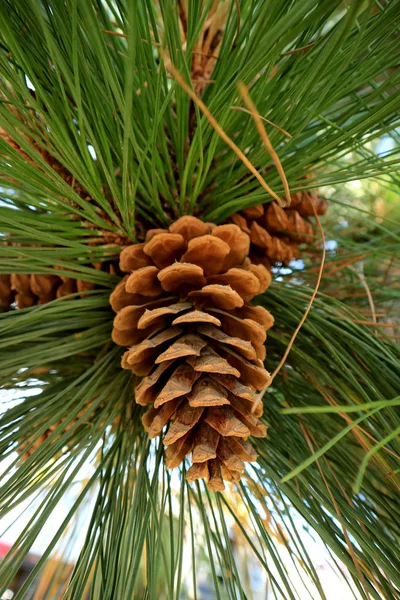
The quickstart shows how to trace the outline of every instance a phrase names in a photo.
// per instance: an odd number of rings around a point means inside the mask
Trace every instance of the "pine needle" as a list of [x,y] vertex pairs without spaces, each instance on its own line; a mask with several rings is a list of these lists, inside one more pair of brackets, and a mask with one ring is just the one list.
[[164,57],[164,63],[166,68],[173,76],[177,82],[185,91],[200,109],[206,117],[209,122],[224,142],[228,145],[257,179],[265,190],[279,203],[281,203],[281,199],[279,197],[268,185],[260,174],[240,149],[226,133],[218,123],[204,103],[186,83],[178,71],[169,60]]

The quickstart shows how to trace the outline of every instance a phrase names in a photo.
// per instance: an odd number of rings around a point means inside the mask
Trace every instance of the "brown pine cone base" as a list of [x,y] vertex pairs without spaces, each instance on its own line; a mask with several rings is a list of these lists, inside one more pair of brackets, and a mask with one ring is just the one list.
[[224,481],[238,481],[247,461],[256,461],[257,454],[247,440],[249,436],[266,437],[266,426],[260,420],[263,407],[256,395],[271,379],[264,367],[266,330],[273,324],[273,318],[266,309],[250,305],[251,298],[267,289],[272,277],[264,266],[252,264],[248,257],[250,237],[234,224],[215,226],[205,223],[194,217],[186,216],[173,223],[168,230],[149,230],[146,242],[128,247],[120,254],[120,269],[129,273],[119,284],[110,297],[110,303],[117,314],[114,321],[113,339],[118,345],[129,346],[122,359],[122,367],[131,371],[138,377],[135,387],[136,403],[149,407],[141,420],[151,439],[163,434],[164,427],[169,426],[163,439],[166,449],[165,457],[167,469],[178,467],[190,452],[192,465],[186,475],[188,482],[205,477],[209,490],[220,491],[224,489]]

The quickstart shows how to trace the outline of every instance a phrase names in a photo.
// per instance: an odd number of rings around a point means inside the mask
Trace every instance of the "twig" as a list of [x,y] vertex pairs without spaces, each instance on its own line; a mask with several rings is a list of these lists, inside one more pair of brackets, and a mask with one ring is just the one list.
[[216,83],[216,80],[200,78],[196,79],[192,79],[191,81],[194,83],[214,84]]
[[279,206],[290,206],[291,201],[290,196],[290,192],[288,182],[279,158],[270,141],[260,115],[254,103],[249,94],[247,87],[241,82],[238,85],[239,92],[243,100],[247,106],[253,118],[259,134],[264,145],[271,157],[277,169],[283,183],[286,199],[286,204],[279,198]]
[[389,275],[391,269],[394,262],[395,256],[396,255],[393,255],[390,260],[389,264],[386,270],[385,271],[382,284],[385,285],[386,285]]
[[[266,118],[261,116],[258,117],[262,119],[262,120],[266,122],[278,130],[282,133],[289,138],[292,138],[292,135],[285,130]],[[248,114],[252,114],[251,111],[243,107],[237,106],[231,106],[230,109],[233,110],[240,111],[244,112]]]
[[325,240],[325,235],[318,215],[313,204],[314,215],[316,216],[317,225],[320,231],[322,244],[322,257],[318,276],[316,285],[306,310],[293,335],[279,364],[271,375],[271,383],[285,363],[288,355],[300,330],[307,318],[319,289],[322,278],[326,255]]
[[308,52],[315,44],[315,42],[312,42],[307,45],[303,47],[291,50],[292,51],[285,52],[280,54],[280,56],[285,57],[283,56],[288,56],[302,52]]
[[356,274],[359,278],[366,292],[366,293],[371,311],[372,319],[374,324],[376,324],[377,323],[375,306],[374,303],[372,295],[366,280],[363,272],[359,271],[355,268],[349,265],[348,269],[352,272]]
[[354,493],[359,493],[362,485],[362,482],[368,463],[375,454],[387,444],[391,441],[396,438],[400,435],[400,427],[398,427],[367,452],[362,462],[357,475],[353,488]]
[[[352,543],[351,542],[347,529],[343,523],[343,518],[338,504],[331,490],[322,468],[318,460],[316,462],[318,470],[320,474],[339,520],[342,531],[345,538],[348,550],[356,570],[360,579],[361,584],[365,592],[368,599],[371,600],[365,582],[365,578],[361,568],[362,566],[371,578],[372,573],[367,568],[359,559],[356,554]],[[306,440],[308,446],[311,452],[315,453],[314,447],[310,438],[313,437],[306,426],[300,423],[300,427]],[[324,456],[323,459],[332,475],[333,472],[328,462]]]
[[102,34],[103,33],[114,36],[119,37],[126,38],[128,37],[127,34],[125,34],[118,32],[110,30],[102,30]]
[[[326,276],[330,277],[339,271],[346,268],[353,263],[358,261],[368,256],[372,252],[369,252],[353,257],[350,259],[346,258],[331,262],[327,264],[327,271]],[[308,270],[309,273],[313,273],[317,271],[316,267]],[[328,271],[329,267],[332,270]]]
[[[353,434],[362,447],[367,451],[372,448],[364,438],[364,436],[376,444],[378,443],[374,436],[360,425],[357,425],[352,431]],[[338,404],[333,397],[322,388],[310,377],[305,377],[315,388],[327,402],[331,407],[338,407]],[[348,425],[354,421],[347,415],[346,409],[348,407],[346,406],[345,410],[337,413],[346,423]],[[390,473],[384,461],[380,457],[376,457],[377,461],[387,474]],[[388,448],[384,448],[385,451],[393,456],[398,460],[400,460],[400,456]]]

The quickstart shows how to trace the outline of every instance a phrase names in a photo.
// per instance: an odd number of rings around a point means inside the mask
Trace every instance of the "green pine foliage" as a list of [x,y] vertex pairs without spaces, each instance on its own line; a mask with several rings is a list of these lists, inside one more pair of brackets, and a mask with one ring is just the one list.
[[[97,284],[94,290],[30,308],[0,313],[0,379],[5,400],[0,417],[0,455],[6,466],[0,490],[0,517],[4,523],[30,502],[35,506],[8,556],[0,564],[0,598],[40,534],[51,531],[46,551],[14,599],[34,598],[28,586],[45,572],[50,557],[83,521],[86,536],[58,595],[47,586],[41,598],[109,600],[201,598],[199,572],[206,572],[217,600],[252,599],[248,570],[238,551],[244,546],[268,578],[272,598],[296,600],[327,598],[304,540],[306,535],[316,536],[362,600],[396,600],[400,594],[400,418],[400,353],[393,340],[399,273],[396,257],[400,236],[395,200],[400,188],[398,136],[400,121],[400,70],[399,1],[323,0],[228,0],[228,16],[218,60],[202,98],[215,119],[277,194],[283,197],[283,184],[250,116],[243,110],[237,83],[244,82],[260,114],[290,134],[266,125],[292,191],[320,186],[330,195],[330,214],[322,220],[326,238],[337,245],[328,252],[320,291],[283,367],[264,396],[264,421],[269,424],[268,438],[257,440],[258,461],[236,487],[222,494],[211,494],[202,483],[186,484],[183,468],[171,473],[164,468],[162,443],[148,440],[140,422],[141,410],[134,402],[132,374],[120,368],[122,350],[111,342],[113,314],[108,298],[120,277],[93,268],[93,262],[117,259],[121,246],[139,240],[145,229],[163,226],[187,213],[218,223],[245,207],[271,201],[271,197],[224,141],[167,68],[169,59],[190,87],[193,52],[214,0],[188,0],[187,39],[183,42],[179,27],[178,2],[171,0],[2,0],[0,12],[0,273],[37,273],[70,276]],[[301,264],[275,270],[275,282],[258,301],[274,314],[275,324],[268,334],[266,368],[275,370],[310,300],[322,254],[318,243]],[[343,182],[379,177],[379,192],[394,200],[389,215],[375,218],[372,197],[353,202],[344,194]],[[385,155],[376,151],[376,141],[385,136],[394,141]],[[66,513],[57,517],[65,497],[71,499]],[[306,590],[299,592],[296,571]]]

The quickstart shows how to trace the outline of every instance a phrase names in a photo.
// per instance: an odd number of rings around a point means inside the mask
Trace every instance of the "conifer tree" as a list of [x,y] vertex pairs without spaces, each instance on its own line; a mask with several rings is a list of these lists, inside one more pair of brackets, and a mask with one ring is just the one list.
[[[300,528],[317,537],[359,598],[396,600],[400,594],[399,413],[400,363],[389,314],[396,297],[396,252],[399,235],[394,218],[373,215],[367,198],[355,205],[343,195],[345,182],[371,179],[389,196],[398,192],[400,81],[399,1],[279,0],[1,0],[0,5],[0,374],[5,403],[0,416],[0,452],[4,466],[0,506],[1,524],[32,503],[35,508],[0,566],[0,597],[11,586],[17,572],[40,535],[46,533],[46,550],[14,598],[114,600],[200,598],[200,566],[208,575],[216,600],[253,598],[240,547],[244,547],[267,578],[271,598],[327,598]],[[73,561],[62,558],[56,570],[49,559],[69,535],[76,548]],[[74,531],[83,522],[84,540],[78,545]],[[382,138],[390,143],[385,153],[376,148]],[[306,591],[297,590],[295,571]],[[42,578],[36,593],[30,586]]]

